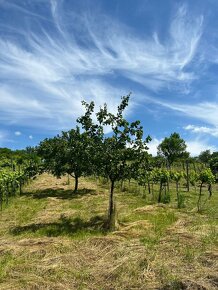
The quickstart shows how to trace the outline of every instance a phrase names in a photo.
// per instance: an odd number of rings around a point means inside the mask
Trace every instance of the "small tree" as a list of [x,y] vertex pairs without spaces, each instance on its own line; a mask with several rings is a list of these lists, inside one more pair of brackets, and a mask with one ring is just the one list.
[[201,208],[202,191],[203,185],[203,184],[207,184],[208,188],[209,195],[209,199],[212,195],[212,184],[215,183],[215,177],[212,172],[209,168],[208,168],[204,170],[199,174],[198,179],[200,182],[199,196],[197,204],[198,212],[200,212]]
[[180,193],[179,186],[180,188],[180,182],[182,178],[184,175],[184,173],[179,171],[172,171],[170,174],[172,181],[173,179],[176,183],[176,188],[177,200],[178,208],[180,208],[184,206],[183,196]]
[[[94,123],[92,117],[94,110],[94,103],[87,104],[85,101],[83,103],[86,109],[85,115],[78,119],[78,122],[81,123],[84,130],[94,141],[93,143],[96,148],[95,153],[95,168],[100,174],[110,179],[110,183],[109,207],[108,212],[108,228],[112,231],[115,227],[115,214],[114,193],[115,183],[120,180],[130,177],[133,172],[133,168],[136,168],[136,163],[139,164],[142,156],[142,153],[148,149],[146,144],[150,139],[149,135],[143,142],[143,129],[139,121],[137,121],[130,123],[124,118],[123,113],[128,105],[130,95],[121,98],[121,102],[117,109],[117,113],[115,114],[109,112],[106,104],[96,114],[98,124]],[[111,132],[107,137],[104,133],[105,126],[109,126],[111,128]]]
[[180,158],[188,157],[190,153],[186,152],[186,147],[187,147],[184,140],[182,139],[178,133],[172,133],[169,138],[166,137],[158,146],[158,154],[159,156],[163,156],[166,160],[167,164],[167,167],[170,168],[173,162]]
[[[160,168],[158,176],[159,174],[160,188],[159,193],[158,202],[162,202],[167,203],[170,201],[170,197],[169,193],[168,184],[170,177],[170,172],[168,170],[164,169],[161,169]],[[163,199],[162,194],[162,193],[163,189],[165,194]]]
[[190,171],[190,183],[193,187],[194,185],[195,191],[196,193],[196,183],[198,180],[198,174],[195,170],[191,170],[193,171]]
[[80,176],[91,174],[92,170],[91,160],[90,159],[91,154],[90,150],[91,144],[91,140],[86,133],[81,133],[78,125],[76,128],[66,132],[62,132],[62,134],[50,139],[46,139],[39,144],[38,151],[39,155],[41,156],[43,160],[44,170],[51,172],[54,176],[59,177],[63,175],[68,174],[75,179],[75,183],[74,192],[78,191],[78,181]]
[[135,179],[138,181],[139,185],[144,186],[145,190],[147,185],[148,188],[148,193],[153,195],[153,190],[152,192],[151,186],[152,178],[151,173],[154,166],[154,161],[151,155],[146,152],[145,151],[144,157],[141,162],[137,167],[135,173]]

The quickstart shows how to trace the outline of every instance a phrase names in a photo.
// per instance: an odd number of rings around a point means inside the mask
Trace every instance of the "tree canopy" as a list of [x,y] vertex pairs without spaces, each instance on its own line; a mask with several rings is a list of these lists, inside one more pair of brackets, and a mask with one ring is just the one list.
[[168,137],[164,138],[164,140],[159,144],[158,149],[158,154],[159,156],[163,156],[166,160],[167,161],[167,165],[170,167],[174,161],[175,161],[179,158],[185,158],[189,157],[189,153],[186,150],[187,146],[185,142],[180,136],[178,133],[174,132]]
[[78,187],[78,181],[79,177],[90,174],[92,171],[92,163],[90,159],[91,157],[90,147],[91,141],[86,132],[82,133],[80,132],[80,128],[77,126],[76,128],[65,132],[63,131],[61,135],[57,135],[56,137],[52,138],[46,139],[39,144],[38,151],[43,160],[43,165],[45,170],[50,172],[57,177],[67,174],[75,178],[75,186],[74,190],[77,191]]

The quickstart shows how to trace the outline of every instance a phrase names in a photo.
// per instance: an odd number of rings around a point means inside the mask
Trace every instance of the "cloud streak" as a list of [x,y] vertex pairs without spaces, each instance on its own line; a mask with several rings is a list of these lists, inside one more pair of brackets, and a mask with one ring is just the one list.
[[176,112],[182,113],[182,114],[192,118],[197,119],[206,123],[207,124],[214,126],[214,128],[208,128],[208,130],[206,126],[196,126],[190,125],[184,126],[184,129],[193,131],[194,132],[199,132],[210,133],[215,136],[218,128],[218,103],[214,102],[203,102],[191,104],[184,104],[167,101],[165,101],[158,99],[154,99],[151,97],[147,96],[144,98],[147,103],[152,103],[158,106],[164,107],[173,111]]
[[[70,127],[73,120],[82,111],[80,103],[81,99],[94,100],[98,107],[106,101],[113,112],[119,101],[118,97],[123,94],[128,93],[133,83],[138,83],[148,90],[156,92],[171,85],[178,87],[191,82],[199,76],[195,73],[185,69],[195,58],[202,33],[203,25],[203,16],[192,17],[188,14],[186,6],[180,7],[169,25],[167,38],[164,42],[160,40],[156,30],[151,37],[142,38],[138,35],[134,35],[131,29],[103,15],[97,15],[98,23],[93,20],[93,16],[85,12],[78,16],[75,11],[64,11],[63,1],[52,0],[46,7],[51,17],[46,20],[50,23],[50,29],[41,26],[40,21],[45,18],[32,11],[29,6],[24,7],[18,4],[2,2],[3,9],[10,7],[17,11],[20,18],[24,13],[32,17],[37,24],[37,29],[31,29],[32,22],[19,27],[7,26],[5,37],[0,40],[0,104],[3,111],[0,118],[2,122],[8,122],[33,126],[44,127],[45,121],[48,129],[57,129]],[[130,82],[128,88],[113,82],[113,79],[123,78]],[[179,111],[186,111],[187,107],[179,107],[175,105],[173,109]],[[32,124],[25,121],[34,119],[39,121]],[[12,30],[15,37],[9,37]],[[22,36],[22,41],[15,40]],[[99,27],[99,16],[102,23]]]

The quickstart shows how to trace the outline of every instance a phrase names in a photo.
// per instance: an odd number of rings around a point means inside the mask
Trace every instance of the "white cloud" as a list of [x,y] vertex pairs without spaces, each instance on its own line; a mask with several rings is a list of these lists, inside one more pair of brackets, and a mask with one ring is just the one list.
[[20,136],[22,133],[19,131],[15,131],[15,133],[13,133],[17,136]]
[[63,89],[61,95],[61,89],[57,89],[59,96],[56,94],[51,94],[46,98],[44,95],[34,96],[34,92],[28,91],[28,94],[33,94],[31,99],[25,93],[16,91],[12,88],[6,86],[2,87],[0,85],[0,107],[4,108],[0,117],[0,121],[9,124],[17,124],[49,130],[59,130],[72,127],[75,123],[75,119],[83,113],[81,102],[84,98],[87,102],[93,100],[95,103],[97,108],[107,100],[108,108],[113,112],[115,112],[120,100],[110,96],[120,96],[120,91],[107,84],[104,85],[96,80],[92,80],[85,83],[81,84],[79,89],[76,88],[76,83],[73,94],[74,98],[70,97],[70,93],[66,90]]
[[31,135],[29,135],[29,139],[32,140],[33,138],[33,136]]
[[148,153],[152,154],[152,156],[156,156],[157,154],[157,146],[161,143],[163,139],[152,138],[152,141],[148,143],[148,148],[149,146]]
[[[171,25],[171,29],[170,30],[173,41],[173,50],[177,51],[177,54],[173,55],[174,59],[174,62],[178,61],[177,62],[182,68],[189,64],[192,60],[195,55],[198,45],[200,39],[202,34],[203,16],[200,16],[196,18],[191,17],[187,17],[188,14],[186,5],[182,5],[178,10]],[[187,78],[183,73],[180,77]]]
[[204,126],[203,126],[188,125],[183,128],[186,130],[190,130],[191,132],[198,133],[208,134],[214,136],[214,137],[218,137],[218,128],[211,128]]
[[186,142],[187,146],[187,151],[190,152],[191,156],[198,156],[201,152],[206,150],[210,150],[211,152],[216,151],[218,150],[218,148],[207,143],[207,141],[199,139],[194,139],[196,140],[190,140]]

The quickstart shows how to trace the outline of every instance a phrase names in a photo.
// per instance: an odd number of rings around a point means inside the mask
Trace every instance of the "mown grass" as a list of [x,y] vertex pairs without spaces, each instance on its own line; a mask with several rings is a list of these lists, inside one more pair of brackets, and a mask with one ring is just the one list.
[[[57,180],[49,175],[43,175],[26,188],[24,194],[11,200],[10,205],[0,213],[0,289],[119,289],[200,289],[199,286],[203,289],[217,289],[217,246],[217,212],[218,192],[216,188],[211,199],[207,201],[201,212],[197,214],[196,203],[198,196],[193,188],[188,194],[185,188],[180,189],[185,197],[185,207],[177,210],[177,203],[174,185],[170,187],[171,203],[157,205],[152,195],[132,182],[128,190],[128,181],[124,185],[126,190],[122,191],[120,184],[116,188],[115,195],[118,214],[117,230],[113,233],[107,232],[104,226],[107,215],[108,201],[108,183],[104,180],[88,179],[82,179],[78,193],[73,193],[73,185],[67,185],[65,178]],[[158,186],[154,186],[154,197],[158,195]],[[206,190],[204,194],[205,200],[207,196]]]

